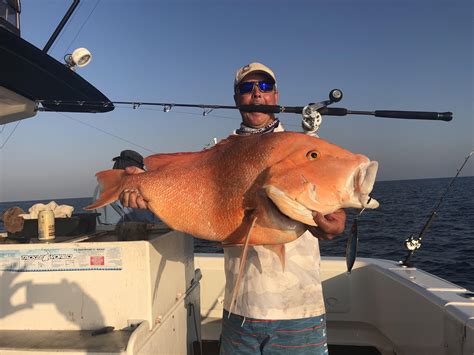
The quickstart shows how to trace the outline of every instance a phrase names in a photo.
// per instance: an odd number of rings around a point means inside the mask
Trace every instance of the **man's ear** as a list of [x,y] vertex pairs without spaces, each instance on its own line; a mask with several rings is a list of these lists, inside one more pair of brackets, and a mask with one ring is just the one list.
[[278,104],[279,100],[279,92],[277,88],[275,88],[275,93],[276,101]]

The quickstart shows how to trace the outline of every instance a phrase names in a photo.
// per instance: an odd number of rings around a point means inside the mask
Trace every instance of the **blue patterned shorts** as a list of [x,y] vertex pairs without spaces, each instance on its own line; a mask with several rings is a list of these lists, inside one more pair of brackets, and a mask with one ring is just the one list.
[[324,315],[308,318],[289,320],[263,320],[248,318],[233,314],[228,319],[228,312],[224,310],[222,325],[222,332],[221,339],[220,354],[288,354],[301,355],[305,354],[320,355],[327,355],[326,321]]

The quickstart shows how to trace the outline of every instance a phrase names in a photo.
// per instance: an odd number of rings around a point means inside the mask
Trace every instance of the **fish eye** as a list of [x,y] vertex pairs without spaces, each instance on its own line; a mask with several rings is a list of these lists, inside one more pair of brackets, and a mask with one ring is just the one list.
[[306,155],[306,156],[309,160],[313,160],[317,159],[320,155],[321,154],[317,151],[312,150],[314,151],[309,151]]

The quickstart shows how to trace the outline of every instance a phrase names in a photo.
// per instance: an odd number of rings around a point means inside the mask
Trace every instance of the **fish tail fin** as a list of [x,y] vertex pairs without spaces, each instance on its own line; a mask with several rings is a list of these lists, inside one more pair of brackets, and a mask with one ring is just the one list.
[[122,182],[122,178],[127,174],[121,169],[115,169],[111,170],[102,171],[96,174],[97,179],[99,183],[101,191],[99,198],[92,204],[85,207],[84,210],[91,210],[102,207],[118,199],[121,192]]

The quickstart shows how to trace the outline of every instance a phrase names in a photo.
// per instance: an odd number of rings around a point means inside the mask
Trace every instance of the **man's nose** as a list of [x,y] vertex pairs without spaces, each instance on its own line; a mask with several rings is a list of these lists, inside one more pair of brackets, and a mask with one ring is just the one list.
[[261,96],[261,92],[259,88],[257,83],[254,83],[252,90],[252,96],[256,97],[260,97]]

